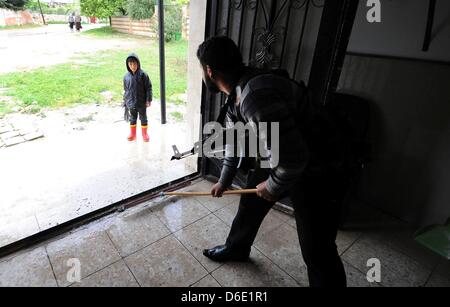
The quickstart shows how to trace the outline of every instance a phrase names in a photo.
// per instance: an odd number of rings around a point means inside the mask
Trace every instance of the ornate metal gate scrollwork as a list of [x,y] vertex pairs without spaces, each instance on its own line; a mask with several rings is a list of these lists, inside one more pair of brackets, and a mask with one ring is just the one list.
[[[244,60],[248,65],[264,68],[289,68],[294,78],[297,73],[308,14],[313,9],[322,9],[325,0],[219,0],[216,4],[217,22],[214,34],[232,37],[237,42],[244,54]],[[297,49],[292,57],[292,46],[290,49],[291,63],[286,63],[285,59],[286,53],[286,47],[295,38]]]

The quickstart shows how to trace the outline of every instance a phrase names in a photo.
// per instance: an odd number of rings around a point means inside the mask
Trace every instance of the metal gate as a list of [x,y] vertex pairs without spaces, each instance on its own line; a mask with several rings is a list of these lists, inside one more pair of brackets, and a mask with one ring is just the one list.
[[[244,64],[255,67],[271,69],[276,68],[285,68],[294,79],[307,81],[312,61],[316,37],[318,32],[323,5],[325,0],[209,0],[207,6],[206,37],[222,35],[232,38],[239,47],[243,56]],[[212,95],[204,87],[202,108],[203,124],[215,120],[225,100],[224,94]],[[203,174],[210,174],[217,177],[220,175],[220,165],[206,158],[202,168]]]
[[224,35],[233,39],[241,49],[245,64],[257,67],[270,68],[285,68],[293,78],[299,78],[307,76],[306,72],[311,65],[306,62],[311,61],[320,21],[324,0],[213,0],[209,2],[208,10],[210,22],[207,29],[207,36]]
[[[333,91],[338,80],[357,6],[359,0],[208,0],[207,7],[206,30],[206,38],[219,35],[227,36],[233,39],[240,49],[243,56],[244,64],[255,67],[270,69],[284,68],[296,81],[304,81],[311,89],[319,103],[325,103],[328,92]],[[207,122],[215,120],[225,99],[223,94],[212,95],[203,87],[202,110],[203,125]],[[218,165],[211,165],[210,161],[204,161],[202,169],[203,174],[219,175]]]

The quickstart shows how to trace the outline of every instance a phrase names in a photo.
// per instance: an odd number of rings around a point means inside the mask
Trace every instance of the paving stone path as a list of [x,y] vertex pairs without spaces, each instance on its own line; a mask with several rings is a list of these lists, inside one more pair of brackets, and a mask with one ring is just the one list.
[[35,140],[39,139],[44,137],[44,133],[40,129],[36,128],[31,129],[29,128],[24,128],[16,127],[4,119],[0,119],[0,148],[4,148]]

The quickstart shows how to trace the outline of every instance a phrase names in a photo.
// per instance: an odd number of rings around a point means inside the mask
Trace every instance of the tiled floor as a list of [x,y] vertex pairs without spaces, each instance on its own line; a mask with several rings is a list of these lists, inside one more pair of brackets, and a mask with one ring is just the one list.
[[[238,205],[238,197],[228,196],[216,201],[206,198],[170,198],[154,201],[108,217],[52,241],[0,260],[0,286],[71,286],[75,287],[112,286],[134,287],[139,286],[192,286],[196,287],[243,286],[295,287],[308,285],[306,270],[299,247],[293,218],[273,209],[264,221],[251,252],[250,262],[218,264],[202,256],[202,249],[222,244],[225,240]],[[402,222],[382,216],[383,224],[390,227],[376,230],[340,231],[337,240],[338,249],[343,259],[349,286],[361,287],[370,286],[450,286],[450,264],[418,246],[411,238],[411,233]],[[381,283],[368,283],[366,276],[368,270],[367,259],[378,258],[381,262]],[[81,282],[73,282],[73,259],[79,261]],[[184,190],[206,190],[212,185],[204,180]]]

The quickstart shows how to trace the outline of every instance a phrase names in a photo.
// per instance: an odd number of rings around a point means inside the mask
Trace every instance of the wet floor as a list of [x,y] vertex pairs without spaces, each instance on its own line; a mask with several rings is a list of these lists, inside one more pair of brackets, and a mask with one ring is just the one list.
[[96,104],[46,112],[46,117],[39,120],[35,117],[19,114],[8,117],[13,124],[18,121],[38,126],[44,133],[44,138],[10,147],[0,149],[0,188],[0,246],[4,246],[17,240],[150,189],[192,173],[196,171],[188,161],[169,161],[173,153],[172,145],[177,144],[181,150],[186,149],[193,143],[188,140],[188,129],[184,123],[170,119],[167,125],[161,125],[159,119],[157,101],[150,111],[149,143],[143,143],[139,130],[137,142],[130,142],[126,140],[129,130],[128,123],[121,121],[122,111],[121,107],[100,106]]
[[[92,287],[96,286],[145,287],[185,286],[216,287],[295,287],[308,286],[307,270],[299,246],[294,217],[272,209],[263,222],[253,245],[249,262],[216,263],[203,256],[202,250],[224,243],[238,208],[239,198],[235,196],[225,196],[219,199],[207,197],[185,198],[169,197],[141,204],[122,213],[116,213],[66,234],[0,260],[0,286],[55,286]],[[339,232],[336,243],[345,267],[348,285],[354,287],[403,286],[450,286],[450,263],[418,245],[414,242],[411,229],[407,224],[380,213],[374,215],[374,210],[360,206],[358,211],[365,216],[373,218],[373,226],[380,222],[384,227],[361,228]],[[367,260],[378,258],[381,265],[381,282],[369,282]],[[206,181],[199,181],[183,190],[198,191],[210,189],[212,184]],[[72,275],[74,260],[78,262],[79,280]]]

